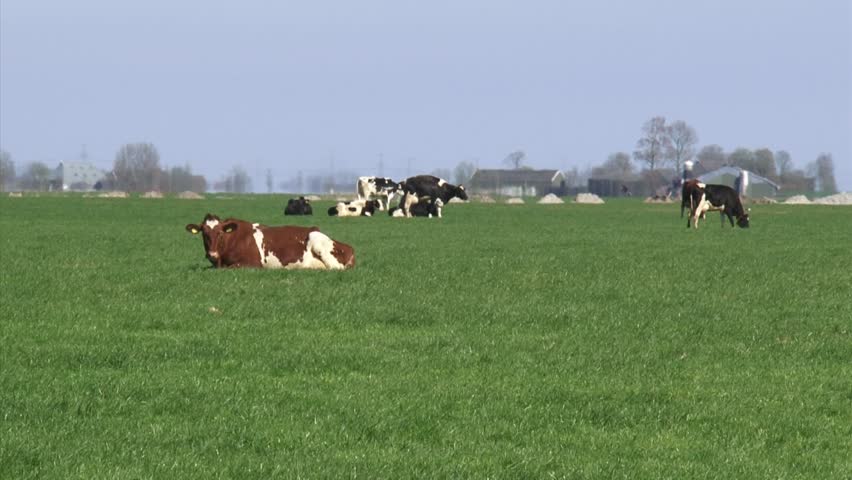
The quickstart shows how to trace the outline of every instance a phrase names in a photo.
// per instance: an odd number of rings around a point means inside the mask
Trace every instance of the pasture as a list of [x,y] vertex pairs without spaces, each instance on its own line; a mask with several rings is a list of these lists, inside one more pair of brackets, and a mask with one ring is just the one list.
[[[447,205],[443,219],[331,218],[323,214],[332,202],[314,202],[315,217],[283,217],[286,196],[209,197],[205,200],[0,196],[0,478],[201,478],[726,478],[840,479],[852,477],[852,207],[753,205],[751,230],[721,228],[714,212],[698,231],[687,230],[676,205],[645,205],[636,200],[610,200],[606,205]],[[184,224],[200,222],[206,212],[264,223],[313,225],[356,249],[357,267],[345,272],[229,270],[210,269],[199,238],[185,232]]]

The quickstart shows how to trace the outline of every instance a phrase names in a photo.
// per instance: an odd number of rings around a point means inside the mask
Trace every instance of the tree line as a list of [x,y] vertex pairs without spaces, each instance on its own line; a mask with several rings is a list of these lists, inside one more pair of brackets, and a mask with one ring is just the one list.
[[[782,189],[794,191],[817,191],[832,193],[837,191],[833,159],[831,153],[823,153],[803,168],[796,168],[790,153],[784,150],[772,150],[768,148],[751,149],[740,147],[729,153],[717,144],[709,144],[698,149],[699,138],[696,130],[685,122],[680,120],[667,124],[665,117],[657,116],[647,121],[641,128],[641,134],[632,155],[623,151],[610,154],[605,161],[591,169],[590,177],[620,180],[631,180],[661,172],[670,176],[680,176],[686,161],[697,162],[708,172],[726,166],[732,166],[752,171],[781,185]],[[634,162],[641,167],[637,172]]]
[[[650,118],[641,128],[641,135],[632,154],[622,151],[612,153],[600,164],[583,171],[575,167],[564,173],[568,186],[581,186],[589,177],[628,181],[645,177],[657,179],[679,176],[686,161],[697,161],[705,170],[710,171],[728,165],[750,170],[780,184],[784,190],[837,192],[833,159],[830,153],[823,153],[803,168],[796,168],[789,152],[782,150],[738,148],[729,153],[715,143],[698,148],[699,137],[695,129],[682,120],[667,123],[663,116]],[[141,192],[146,191],[176,192],[187,191],[204,192],[211,186],[203,176],[194,174],[190,166],[162,167],[158,149],[151,143],[129,143],[121,147],[116,154],[112,168],[96,188]],[[0,149],[0,191],[18,188],[32,190],[62,189],[62,185],[56,185],[56,171],[43,162],[31,162],[19,173],[10,154]],[[299,170],[296,176],[277,185],[283,191],[312,192],[349,191],[358,172],[341,170],[323,174],[305,175]],[[212,188],[218,191],[244,193],[252,190],[252,180],[243,167],[235,165],[220,179],[212,183]],[[434,169],[430,173],[464,185],[477,169],[473,163],[463,160],[453,169]],[[503,162],[513,169],[524,169],[525,152],[518,150],[507,155]],[[268,192],[272,192],[275,186],[271,171],[267,170],[265,183]]]
[[[112,169],[106,173],[102,179],[91,185],[69,185],[73,189],[119,190],[138,192],[157,191],[165,193],[192,191],[200,193],[206,192],[210,185],[204,176],[193,173],[190,165],[166,167],[161,164],[160,155],[156,147],[151,143],[130,143],[122,146],[115,155]],[[63,189],[62,179],[58,177],[58,168],[51,168],[45,162],[37,161],[26,164],[22,171],[18,172],[10,153],[0,149],[0,191],[19,189],[42,191]],[[211,185],[216,190],[229,192],[244,193],[251,190],[251,179],[243,167],[235,166],[222,178]]]

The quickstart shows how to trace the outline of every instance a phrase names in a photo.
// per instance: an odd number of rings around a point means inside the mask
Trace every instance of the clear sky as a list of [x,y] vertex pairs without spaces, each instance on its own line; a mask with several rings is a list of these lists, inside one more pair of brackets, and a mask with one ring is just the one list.
[[300,170],[307,175],[331,167],[401,177],[471,161],[482,167],[500,167],[505,156],[516,149],[526,151],[528,165],[539,168],[582,168],[602,162],[613,151],[633,151],[643,123],[654,115],[687,122],[697,130],[701,145],[720,144],[728,153],[738,147],[788,150],[800,169],[824,152],[833,154],[839,188],[852,191],[852,9],[849,0],[492,0],[224,1],[2,0],[0,7],[0,144],[20,167],[33,160],[51,164],[79,158],[84,144],[90,160],[107,169],[123,143],[153,142],[167,167],[188,164],[214,182],[234,165],[242,165],[253,177],[255,189],[265,191],[263,172],[272,169],[276,184]]

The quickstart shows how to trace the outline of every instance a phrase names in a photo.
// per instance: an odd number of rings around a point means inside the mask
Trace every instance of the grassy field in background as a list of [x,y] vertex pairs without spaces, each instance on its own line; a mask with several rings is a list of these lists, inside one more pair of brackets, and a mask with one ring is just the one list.
[[[720,228],[716,213],[697,231],[687,230],[676,205],[646,205],[634,200],[609,201],[606,205],[448,205],[443,219],[331,218],[323,214],[331,202],[315,203],[316,217],[283,218],[284,196],[243,196],[197,200],[3,196],[0,207],[0,479],[194,478],[708,478],[849,479],[852,467],[852,207],[754,205],[751,230]],[[313,225],[356,248],[357,268],[343,272],[210,270],[200,240],[183,229],[209,212],[264,223]]]

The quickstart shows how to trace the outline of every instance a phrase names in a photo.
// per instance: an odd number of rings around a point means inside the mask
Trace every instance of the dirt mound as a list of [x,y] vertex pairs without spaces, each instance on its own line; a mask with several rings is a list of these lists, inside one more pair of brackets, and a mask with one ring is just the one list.
[[129,196],[130,195],[126,192],[122,191],[110,191],[112,192],[107,192],[99,194],[98,197],[103,198],[128,198]]
[[777,202],[778,201],[772,198],[768,197],[763,197],[750,199],[750,203],[753,204],[761,205],[772,204],[776,204]]
[[178,194],[176,198],[185,199],[204,199],[204,196],[201,195],[195,192],[189,191],[185,191]]
[[23,197],[23,196],[22,192],[11,192],[7,195],[10,197]]
[[155,191],[150,191],[141,195],[141,198],[163,198],[163,196],[161,192]]
[[523,204],[525,203],[522,198],[514,197],[506,200],[505,204]]
[[471,199],[477,202],[482,203],[496,203],[496,201],[491,197],[487,195],[477,195],[479,196],[475,196],[471,197]]
[[448,203],[468,203],[468,201],[464,200],[461,199],[457,197],[454,197],[450,199]]
[[308,195],[304,197],[306,198],[305,199],[309,201],[319,201],[323,199],[320,196],[316,195]]
[[802,195],[797,195],[787,199],[782,203],[787,204],[810,204],[811,202],[806,196]]
[[846,192],[836,194],[820,198],[814,199],[812,203],[816,204],[825,205],[852,205],[852,193]]
[[576,196],[574,200],[576,203],[593,204],[602,204],[605,202],[600,197],[595,194],[589,193],[581,193]]
[[550,193],[541,198],[537,203],[542,204],[562,204],[565,202],[560,198],[552,193]]

